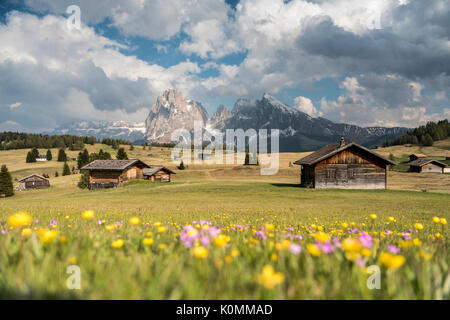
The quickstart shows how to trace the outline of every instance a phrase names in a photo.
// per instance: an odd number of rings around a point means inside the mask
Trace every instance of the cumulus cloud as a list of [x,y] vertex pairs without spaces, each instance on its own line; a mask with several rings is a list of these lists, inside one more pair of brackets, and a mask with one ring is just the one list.
[[[342,94],[334,101],[326,97],[316,107],[308,97],[297,97],[294,102],[297,107],[313,116],[324,116],[336,121],[367,125],[401,125],[414,126],[425,121],[444,117],[448,113],[450,78],[450,7],[445,0],[420,1],[374,0],[361,1],[357,0],[241,0],[233,11],[225,1],[143,0],[109,0],[101,1],[79,0],[25,0],[30,9],[44,13],[63,14],[70,3],[81,6],[82,30],[74,34],[62,29],[63,18],[50,15],[40,19],[32,15],[14,13],[0,29],[2,48],[0,52],[0,78],[10,90],[1,92],[5,98],[0,107],[12,122],[32,124],[25,114],[32,105],[43,112],[41,121],[60,121],[77,98],[87,106],[93,117],[106,117],[106,110],[115,116],[135,116],[153,102],[156,95],[168,87],[177,87],[189,96],[204,97],[258,97],[263,92],[277,93],[286,88],[293,88],[327,78],[339,79],[348,74],[340,85]],[[129,47],[98,34],[85,24],[94,25],[104,21],[115,27],[126,37],[143,37],[158,42],[156,46],[161,54],[166,54],[165,40],[178,38],[178,50],[187,57],[184,61],[170,67],[162,67],[123,53]],[[245,58],[236,65],[221,64],[217,60],[237,52],[245,52]],[[218,75],[205,78],[199,76],[202,72],[214,68]],[[208,60],[203,65],[196,63],[193,56]],[[36,74],[33,82],[23,74]],[[23,104],[17,108],[8,107],[19,101]],[[65,103],[70,91],[73,103]],[[56,109],[46,113],[45,108]]]
[[422,95],[422,89],[421,85],[398,76],[390,75],[381,76],[374,74],[356,76],[354,77],[347,77],[341,82],[340,87],[344,90],[344,94],[338,97],[337,101],[329,101],[323,97],[321,104],[321,109],[325,118],[338,122],[351,122],[366,126],[397,126],[412,127],[420,123],[439,120],[449,115],[450,108],[441,108],[434,104],[432,97]]
[[317,117],[322,116],[322,112],[318,112],[316,108],[315,108],[311,99],[301,96],[299,96],[294,99],[295,106],[296,108],[312,117]]

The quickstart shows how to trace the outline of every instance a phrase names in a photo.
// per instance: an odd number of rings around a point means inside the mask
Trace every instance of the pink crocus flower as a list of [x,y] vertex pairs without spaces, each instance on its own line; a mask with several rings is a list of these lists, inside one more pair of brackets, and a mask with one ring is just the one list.
[[266,240],[267,238],[267,237],[263,231],[259,231],[255,233],[255,235],[260,237],[261,239]]
[[293,243],[289,245],[289,251],[292,253],[296,255],[300,254],[301,250],[301,246],[299,244]]
[[394,254],[398,254],[400,251],[401,250],[397,247],[393,245],[389,245],[387,248],[387,251]]

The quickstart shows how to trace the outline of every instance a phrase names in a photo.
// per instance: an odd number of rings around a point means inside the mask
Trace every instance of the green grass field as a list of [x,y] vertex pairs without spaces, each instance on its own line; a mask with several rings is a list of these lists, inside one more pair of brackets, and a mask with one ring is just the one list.
[[[449,241],[448,222],[450,215],[450,175],[389,172],[389,190],[312,190],[298,187],[298,168],[287,165],[304,154],[282,154],[280,174],[269,177],[259,176],[258,169],[238,166],[188,166],[187,170],[177,172],[170,184],[134,181],[121,188],[95,191],[79,190],[76,185],[80,175],[51,178],[51,189],[19,192],[13,197],[0,200],[0,298],[159,299],[450,299]],[[0,163],[6,163],[15,178],[34,171],[56,170],[63,165],[56,162],[24,164],[26,150],[0,152]],[[131,155],[150,163],[162,163],[172,166],[169,151],[161,148],[144,151],[137,147]],[[81,290],[69,290],[66,285],[68,265],[78,265],[81,271]],[[381,289],[367,289],[367,268],[372,265],[379,265]],[[8,220],[16,211],[26,211],[31,217],[30,225],[12,227],[15,220]],[[81,213],[86,210],[94,210],[94,217],[84,220]]]

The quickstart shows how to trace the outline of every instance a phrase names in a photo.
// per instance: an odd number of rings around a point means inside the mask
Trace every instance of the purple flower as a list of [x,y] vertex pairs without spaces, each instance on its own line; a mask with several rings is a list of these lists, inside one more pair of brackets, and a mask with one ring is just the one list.
[[412,239],[409,233],[407,232],[403,232],[402,235],[404,240],[410,240]]
[[387,251],[394,254],[398,254],[400,251],[401,250],[397,247],[393,245],[389,245],[387,248]]
[[288,227],[287,230],[293,232],[294,230],[294,228],[292,227]]
[[3,229],[1,231],[2,234],[6,234],[8,231]]
[[319,242],[316,242],[316,244],[324,253],[329,254],[333,252],[335,250],[329,241],[327,241],[323,243]]
[[210,238],[209,240],[208,236],[202,236],[200,239],[201,244],[206,247],[208,247],[210,244]]
[[40,220],[36,219],[35,218],[34,223],[38,223],[39,221]]
[[368,234],[366,232],[362,231],[362,235],[357,239],[361,242],[362,245],[368,249],[370,249],[372,245],[372,237]]
[[212,227],[211,226],[208,230],[208,232],[209,236],[213,238],[217,237],[220,232],[221,232],[221,228],[220,228],[216,226]]
[[260,237],[261,239],[266,240],[267,238],[267,237],[264,233],[263,231],[259,231],[255,233],[255,235]]
[[50,225],[50,226],[57,225],[57,221],[55,220],[51,220]]
[[361,258],[357,258],[355,262],[358,266],[363,267],[365,266],[365,261]]
[[98,225],[102,225],[103,224],[102,220],[98,220],[97,223]]
[[296,255],[300,254],[301,250],[301,246],[298,244],[293,243],[289,245],[289,251],[294,254]]

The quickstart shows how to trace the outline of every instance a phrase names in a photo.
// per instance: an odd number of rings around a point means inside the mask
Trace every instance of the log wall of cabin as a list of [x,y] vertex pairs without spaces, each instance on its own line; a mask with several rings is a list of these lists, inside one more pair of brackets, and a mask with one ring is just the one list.
[[442,173],[443,171],[442,167],[436,165],[432,163],[428,163],[421,167],[421,172],[427,172],[438,173]]
[[143,172],[143,166],[134,166],[122,171],[90,171],[90,183],[106,183],[113,182],[119,184],[119,185],[133,179],[144,179]]
[[28,189],[34,189],[45,188],[50,187],[50,182],[47,180],[39,177],[33,176],[35,177],[31,177],[21,182],[23,188]]
[[153,181],[170,182],[171,178],[171,177],[170,173],[168,173],[162,170],[159,171],[148,178],[149,180]]
[[386,165],[377,158],[350,148],[316,164],[314,173],[315,177],[314,188],[338,188],[371,189],[386,189]]

